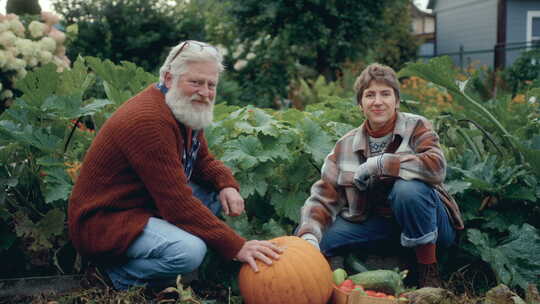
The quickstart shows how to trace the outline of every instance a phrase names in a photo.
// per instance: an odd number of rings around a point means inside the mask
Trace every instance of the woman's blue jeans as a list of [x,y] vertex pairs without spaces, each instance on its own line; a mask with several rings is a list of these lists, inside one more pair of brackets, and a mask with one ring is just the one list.
[[[109,267],[105,269],[116,289],[125,290],[132,286],[138,286],[163,287],[179,274],[189,273],[199,267],[207,251],[206,243],[201,239],[160,218],[151,217],[140,236],[131,244],[126,253],[128,259],[125,264]],[[198,198],[216,215],[221,211],[221,205],[217,193],[190,182],[194,195]]]
[[324,233],[320,244],[321,252],[327,256],[335,256],[340,249],[349,247],[362,248],[371,248],[384,241],[400,238],[401,245],[405,247],[412,247],[429,243],[435,243],[439,246],[446,247],[450,246],[455,238],[455,232],[444,206],[434,189],[424,182],[417,180],[407,180],[397,179],[394,184],[388,198],[394,217],[390,218],[374,215],[370,216],[367,220],[361,223],[350,222],[338,216],[334,222]]

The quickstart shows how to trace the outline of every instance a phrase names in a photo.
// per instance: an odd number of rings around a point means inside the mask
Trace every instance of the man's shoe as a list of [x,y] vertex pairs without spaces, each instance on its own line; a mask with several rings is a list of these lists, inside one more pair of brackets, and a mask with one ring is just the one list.
[[425,264],[417,263],[418,279],[418,288],[429,287],[442,287],[442,282],[439,276],[438,266],[437,263],[429,264]]

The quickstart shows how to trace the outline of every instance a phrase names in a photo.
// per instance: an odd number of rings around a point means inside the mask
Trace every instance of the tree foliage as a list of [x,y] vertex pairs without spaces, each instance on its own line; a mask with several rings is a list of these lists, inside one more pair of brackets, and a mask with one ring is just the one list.
[[17,15],[23,15],[25,14],[36,15],[40,14],[41,10],[41,6],[39,5],[38,0],[8,0],[6,6],[6,11],[9,15],[9,13],[13,13]]
[[[348,0],[344,1],[321,1],[313,0],[291,1],[284,0],[263,2],[255,0],[237,1],[232,0],[231,12],[237,30],[236,49],[236,61],[244,59],[250,61],[237,77],[245,90],[243,98],[257,104],[269,106],[275,96],[286,96],[286,89],[291,79],[300,74],[305,77],[322,74],[329,80],[334,80],[343,63],[356,60],[365,55],[377,39],[385,24],[383,16],[385,9],[409,1],[400,0],[378,1],[373,0],[365,1]],[[257,54],[254,58],[249,59],[249,54]],[[267,102],[260,102],[261,97]]]
[[412,33],[411,29],[412,19],[409,13],[411,4],[409,1],[398,1],[396,5],[386,7],[383,14],[384,26],[382,26],[378,37],[378,41],[375,47],[371,49],[374,61],[388,65],[397,70],[401,69],[405,63],[415,59],[420,42]]
[[180,14],[165,0],[152,1],[140,0],[118,0],[114,1],[104,0],[54,0],[53,4],[56,11],[63,15],[65,20],[69,24],[77,23],[79,28],[78,37],[73,41],[68,49],[68,56],[74,61],[78,55],[87,56],[93,56],[103,59],[108,59],[116,63],[123,61],[131,61],[149,71],[156,71],[166,56],[170,48],[182,40],[189,39],[204,39],[204,22],[197,20],[197,16]]
[[342,63],[349,59],[355,59],[366,52],[368,44],[375,40],[383,21],[382,15],[385,7],[395,5],[398,1],[344,1],[315,1],[311,0],[295,1],[279,1],[263,2],[255,0],[233,1],[234,5],[232,12],[235,18],[239,31],[239,39],[249,45],[263,37],[268,37],[282,48],[278,50],[281,55],[297,57],[300,63],[314,67],[317,72],[330,76],[331,68],[336,68]]

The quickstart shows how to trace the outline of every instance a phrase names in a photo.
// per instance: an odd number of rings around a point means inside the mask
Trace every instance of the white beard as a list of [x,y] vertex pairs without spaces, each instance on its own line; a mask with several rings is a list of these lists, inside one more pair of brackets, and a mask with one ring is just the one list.
[[165,100],[170,109],[177,120],[187,126],[195,130],[203,129],[210,125],[213,121],[213,112],[214,100],[211,100],[208,105],[202,105],[194,106],[192,101],[204,98],[196,94],[195,94],[190,97],[184,95],[182,91],[174,84],[165,95]]

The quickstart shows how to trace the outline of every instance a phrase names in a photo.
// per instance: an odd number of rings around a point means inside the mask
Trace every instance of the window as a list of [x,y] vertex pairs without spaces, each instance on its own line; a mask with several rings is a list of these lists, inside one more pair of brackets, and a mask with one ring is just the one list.
[[527,14],[527,42],[534,43],[540,43],[540,11],[528,11]]

